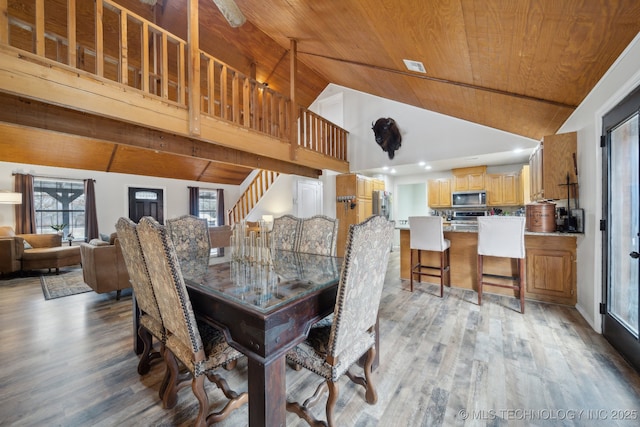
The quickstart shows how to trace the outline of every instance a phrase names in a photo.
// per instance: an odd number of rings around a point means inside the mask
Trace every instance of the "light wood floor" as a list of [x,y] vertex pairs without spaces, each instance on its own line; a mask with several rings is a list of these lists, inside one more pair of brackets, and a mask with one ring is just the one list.
[[[526,316],[514,311],[516,300],[488,295],[479,308],[474,292],[445,288],[445,298],[439,299],[436,286],[418,284],[414,293],[408,292],[408,282],[399,281],[398,252],[393,252],[380,311],[381,335],[381,365],[374,375],[380,397],[376,406],[364,404],[362,389],[343,379],[336,411],[339,426],[576,425],[638,425],[640,417],[640,377],[599,334],[595,334],[574,308],[527,302]],[[45,301],[37,278],[0,279],[0,425],[33,426],[187,426],[195,419],[197,405],[189,387],[181,390],[176,408],[164,411],[156,396],[164,368],[156,364],[144,378],[136,374],[137,356],[132,352],[131,296],[115,301],[115,295],[89,293]],[[301,399],[309,397],[319,381],[310,373],[287,370],[288,393]],[[245,390],[246,362],[242,362],[234,372],[223,372],[235,390]],[[220,426],[247,426],[246,408],[235,413]],[[214,405],[222,402],[222,393],[209,386],[210,401]],[[288,426],[305,426],[294,414],[288,414]],[[323,414],[321,404],[316,412]]]

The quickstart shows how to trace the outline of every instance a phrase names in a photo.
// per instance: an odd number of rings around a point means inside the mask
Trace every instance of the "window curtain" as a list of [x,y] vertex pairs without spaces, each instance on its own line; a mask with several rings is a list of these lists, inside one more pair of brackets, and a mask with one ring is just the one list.
[[24,234],[37,233],[36,222],[34,196],[34,176],[27,174],[22,174],[16,173],[14,176],[14,191],[22,194],[22,203],[15,205],[15,230],[16,234]]
[[85,205],[85,239],[87,242],[99,236],[96,205],[95,186],[94,187],[95,180],[91,179],[84,179]]
[[223,189],[218,189],[217,192],[217,225],[225,225],[225,216],[224,198],[224,194]]
[[198,217],[199,215],[199,187],[188,187],[189,191],[189,214]]

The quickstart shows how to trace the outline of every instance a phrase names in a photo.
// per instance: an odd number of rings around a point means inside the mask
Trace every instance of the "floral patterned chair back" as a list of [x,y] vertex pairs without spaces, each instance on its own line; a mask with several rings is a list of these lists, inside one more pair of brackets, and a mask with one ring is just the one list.
[[293,251],[297,249],[299,234],[300,233],[301,219],[291,215],[285,215],[274,219],[272,229],[270,233],[270,245],[272,249],[279,249]]
[[[200,404],[196,425],[204,425],[205,419],[212,416],[217,420],[221,420],[247,400],[247,394],[230,393],[226,382],[212,371],[217,368],[234,361],[243,355],[228,345],[222,332],[205,324],[197,323],[173,241],[169,236],[168,227],[164,227],[151,217],[143,217],[137,228],[140,242],[153,288],[157,297],[161,315],[168,333],[166,343],[165,360],[170,374],[169,385],[162,400],[166,408],[172,408],[177,398],[177,391],[181,388],[177,380],[179,373],[176,358],[180,360],[192,376],[192,389]],[[203,380],[205,376],[218,385],[234,404],[228,403],[220,413],[206,415],[208,408],[208,399]]]
[[300,235],[298,242],[298,252],[336,256],[336,246],[338,230],[338,219],[332,218],[322,215],[317,215],[312,217],[303,219],[301,224]]
[[189,271],[196,271],[204,265],[208,265],[211,249],[210,239],[207,220],[190,215],[184,215],[166,221],[168,232],[176,251],[181,269],[186,276]]
[[[372,404],[378,400],[371,376],[371,369],[375,354],[375,326],[392,243],[394,224],[381,216],[373,216],[363,222],[349,227],[344,262],[338,287],[332,324],[312,328],[307,339],[286,354],[288,360],[317,374],[327,381],[319,386],[314,397],[318,396],[322,388],[329,388],[326,411],[328,426],[334,426],[333,410],[338,398],[338,380],[345,372],[353,382],[366,388],[365,400]],[[295,413],[312,425],[317,425],[308,408],[316,403],[319,399],[308,399],[303,405],[293,402],[287,402],[287,410]],[[364,367],[364,379],[347,372],[366,352],[367,357]]]
[[142,376],[150,370],[150,359],[158,356],[151,352],[152,348],[150,333],[158,339],[163,345],[166,341],[166,331],[163,324],[155,294],[153,290],[137,233],[137,225],[130,219],[121,216],[116,223],[116,229],[122,252],[136,300],[138,306],[141,312],[140,319],[140,326],[137,332],[143,342],[144,346],[138,367],[138,371]]

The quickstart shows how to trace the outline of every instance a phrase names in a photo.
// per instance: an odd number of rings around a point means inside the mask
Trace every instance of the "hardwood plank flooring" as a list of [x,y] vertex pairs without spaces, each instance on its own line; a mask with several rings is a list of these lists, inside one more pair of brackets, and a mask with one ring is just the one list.
[[[339,426],[458,426],[543,425],[583,426],[587,425],[634,426],[640,423],[640,377],[599,334],[593,331],[574,308],[527,301],[527,315],[519,314],[516,299],[487,294],[479,308],[474,291],[445,288],[445,298],[439,299],[437,285],[418,283],[410,294],[408,281],[399,280],[399,251],[394,251],[390,260],[380,312],[381,349],[380,366],[374,374],[379,396],[377,405],[366,405],[362,388],[342,379],[336,410]],[[99,295],[93,292],[45,301],[37,277],[0,279],[0,425],[24,426],[47,425],[72,426],[191,426],[198,408],[190,388],[181,389],[177,406],[170,410],[163,410],[157,396],[164,369],[159,363],[153,366],[150,374],[140,377],[136,370],[138,359],[132,350],[131,305],[130,293],[117,302],[114,294]],[[288,395],[301,401],[311,395],[320,380],[311,373],[287,370]],[[246,390],[247,363],[243,360],[234,371],[223,373],[235,390]],[[245,407],[218,425],[225,426],[247,426],[247,412]],[[222,392],[209,385],[210,403],[219,407],[223,401]],[[293,414],[286,415],[289,427],[307,425]],[[324,407],[321,403],[314,412],[324,419]],[[614,419],[617,415],[627,416],[624,420]]]

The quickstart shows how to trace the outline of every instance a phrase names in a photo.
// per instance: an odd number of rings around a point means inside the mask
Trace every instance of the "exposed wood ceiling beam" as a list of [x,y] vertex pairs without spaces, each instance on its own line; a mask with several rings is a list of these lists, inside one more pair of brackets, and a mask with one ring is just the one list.
[[293,163],[266,157],[218,145],[208,142],[167,133],[156,130],[84,113],[0,92],[0,122],[8,123],[86,137],[122,145],[148,149],[169,154],[209,160],[213,162],[275,171],[282,173],[317,178],[323,171]]

